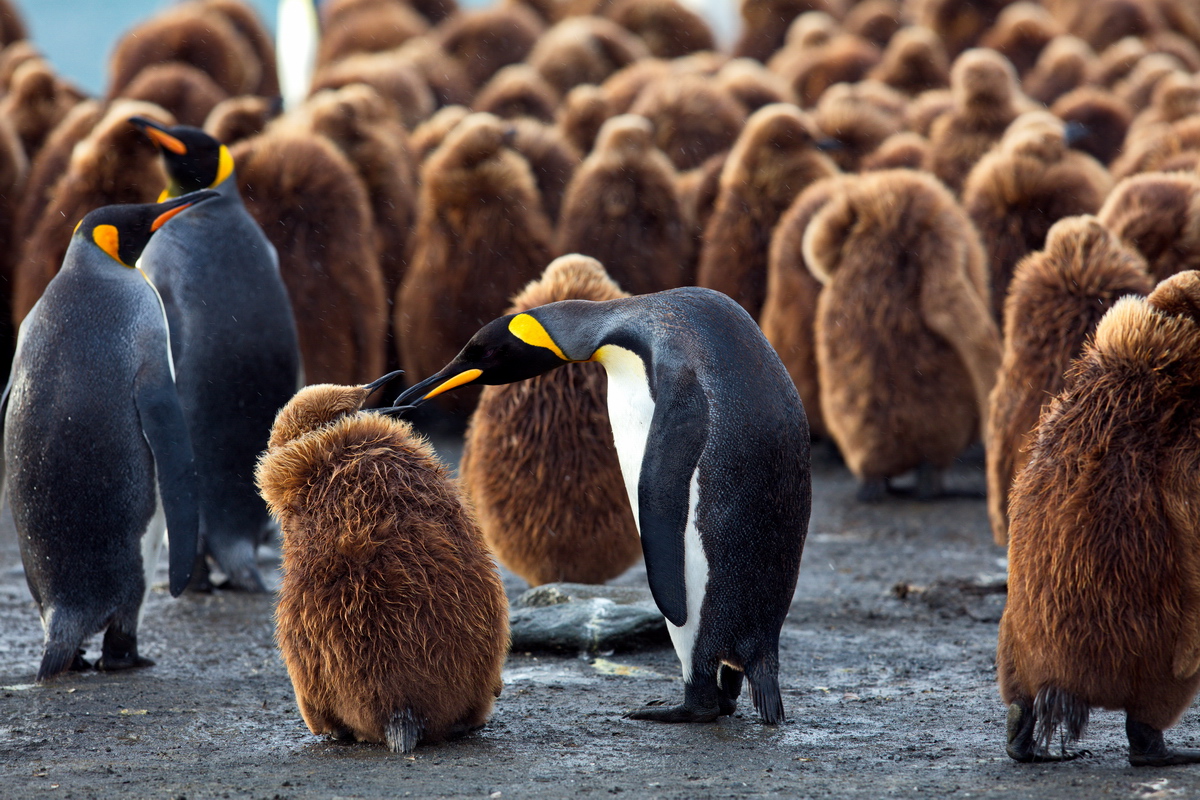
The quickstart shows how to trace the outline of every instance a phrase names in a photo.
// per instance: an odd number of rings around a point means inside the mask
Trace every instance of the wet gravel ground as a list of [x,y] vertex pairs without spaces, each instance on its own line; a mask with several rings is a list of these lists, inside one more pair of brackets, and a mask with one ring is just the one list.
[[[1127,763],[1122,714],[1098,711],[1084,743],[1093,756],[1062,765],[1019,765],[1004,755],[1005,713],[995,686],[994,657],[1005,553],[991,543],[983,499],[965,496],[924,504],[897,497],[877,506],[859,504],[846,468],[825,456],[814,467],[814,513],[800,579],[781,642],[781,682],[788,721],[777,728],[760,725],[744,694],[740,713],[713,725],[665,726],[622,719],[622,712],[656,698],[679,700],[683,687],[671,649],[581,657],[512,653],[492,719],[484,729],[460,741],[420,748],[409,758],[376,746],[334,744],[308,733],[295,707],[288,678],[272,641],[272,598],[220,592],[171,600],[163,584],[152,591],[141,625],[141,652],[159,664],[130,673],[76,673],[42,687],[32,683],[40,655],[41,630],[23,576],[10,520],[0,530],[0,798],[56,797],[241,798],[875,797],[1136,798],[1200,797],[1200,767],[1132,770]],[[948,484],[961,495],[983,494],[982,462],[969,459],[954,470]],[[1169,744],[1200,747],[1200,716],[1194,707],[1168,735]],[[644,586],[644,568],[638,566],[614,582]],[[511,597],[526,587],[506,574]],[[88,658],[98,655],[98,636]]]

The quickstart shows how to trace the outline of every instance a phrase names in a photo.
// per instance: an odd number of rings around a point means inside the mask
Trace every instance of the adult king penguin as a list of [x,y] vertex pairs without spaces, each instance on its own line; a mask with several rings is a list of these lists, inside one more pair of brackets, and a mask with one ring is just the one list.
[[164,194],[175,197],[211,187],[219,196],[183,217],[147,244],[140,263],[161,293],[170,326],[179,397],[194,444],[200,494],[200,548],[193,588],[209,588],[207,555],[221,568],[231,588],[259,592],[267,590],[255,562],[256,547],[267,538],[271,529],[269,514],[254,485],[254,466],[265,446],[277,411],[290,399],[300,384],[300,354],[292,308],[279,271],[276,250],[242,203],[229,150],[202,130],[184,126],[166,127],[142,116],[129,119],[161,148],[170,182]]
[[174,215],[218,197],[206,191],[160,204],[106,206],[89,213],[75,229],[61,269],[21,325],[10,380],[3,399],[3,465],[27,583],[40,611],[46,638],[37,680],[46,680],[68,669],[86,669],[80,646],[89,635],[105,629],[99,668],[109,670],[153,664],[137,654],[137,627],[166,526],[170,534],[170,591],[177,597],[189,582],[195,557],[198,527],[194,465],[190,439],[175,389],[167,323],[156,289],[134,264],[153,233]]
[[499,318],[484,326],[445,369],[405,391],[395,402],[396,412],[466,384],[504,384],[530,378],[570,362],[597,361],[607,369],[610,420],[619,461],[641,538],[650,589],[665,619],[686,679],[682,706],[652,705],[629,713],[630,718],[666,722],[709,722],[734,712],[744,676],[749,680],[752,701],[765,722],[775,724],[785,718],[778,685],[778,640],[796,585],[811,506],[810,446],[807,419],[791,378],[751,317],[728,296],[706,289],[689,287],[602,302],[567,300]]

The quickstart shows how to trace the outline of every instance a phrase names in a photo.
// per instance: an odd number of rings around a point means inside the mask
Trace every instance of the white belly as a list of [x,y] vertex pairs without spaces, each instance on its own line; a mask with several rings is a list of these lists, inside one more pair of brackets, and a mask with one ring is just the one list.
[[681,664],[683,677],[686,682],[692,679],[692,655],[700,622],[701,609],[709,575],[709,567],[696,523],[696,512],[699,499],[698,468],[693,473],[689,490],[688,520],[684,535],[684,566],[687,618],[684,626],[676,626],[667,621],[668,632]]

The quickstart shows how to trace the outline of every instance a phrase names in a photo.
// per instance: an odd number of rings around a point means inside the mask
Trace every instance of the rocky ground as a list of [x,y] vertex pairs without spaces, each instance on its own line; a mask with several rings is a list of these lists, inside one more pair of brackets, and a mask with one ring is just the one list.
[[[1093,756],[1062,765],[1019,765],[1004,756],[1004,712],[993,674],[997,623],[1003,604],[1004,552],[991,543],[983,500],[982,463],[971,459],[954,470],[949,483],[962,497],[922,504],[899,497],[871,506],[855,502],[853,480],[841,465],[825,457],[816,464],[814,512],[801,577],[781,643],[781,680],[788,721],[779,727],[761,726],[745,697],[742,712],[715,725],[665,726],[624,720],[621,712],[656,698],[678,699],[683,689],[670,648],[576,656],[513,652],[504,673],[505,686],[489,725],[462,741],[420,748],[408,758],[375,746],[333,744],[308,733],[295,707],[289,682],[272,640],[271,597],[220,593],[171,599],[162,585],[153,590],[145,611],[140,647],[158,666],[134,672],[75,674],[41,687],[32,683],[40,652],[41,630],[25,584],[10,521],[0,531],[0,797],[303,798],[462,797],[493,798],[624,797],[650,798],[831,797],[1159,798],[1200,796],[1200,768],[1133,770],[1127,764],[1122,714],[1097,711],[1084,744]],[[1167,737],[1171,743],[1200,747],[1200,716],[1193,708]],[[644,587],[644,570],[639,565],[614,583]],[[512,597],[525,588],[519,578],[505,576]]]

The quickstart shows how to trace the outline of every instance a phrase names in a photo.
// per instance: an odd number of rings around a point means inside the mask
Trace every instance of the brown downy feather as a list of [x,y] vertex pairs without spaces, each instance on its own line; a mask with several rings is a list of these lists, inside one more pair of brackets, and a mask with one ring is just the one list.
[[1101,320],[1092,339],[1067,374],[1065,388],[1042,413],[1026,467],[1017,477],[1010,500],[1008,601],[1000,625],[997,668],[1003,702],[1028,701],[1047,687],[1070,693],[1088,706],[1125,711],[1129,719],[1162,731],[1174,724],[1188,707],[1200,683],[1200,562],[1200,509],[1195,502],[1200,464],[1200,424],[1195,411],[1200,382],[1200,326],[1197,319],[1200,279],[1190,271],[1161,284],[1150,297],[1121,299]]
[[1133,116],[1131,108],[1108,90],[1100,87],[1084,86],[1067,93],[1058,98],[1050,108],[1051,112],[1067,123],[1077,123],[1083,133],[1072,142],[1073,148],[1089,154],[1105,165],[1110,164],[1120,152]]
[[899,0],[861,0],[849,8],[842,22],[842,30],[848,34],[860,36],[881,49],[886,47],[892,38],[907,22],[907,16]]
[[203,5],[224,15],[248,44],[255,55],[261,71],[259,83],[253,94],[266,97],[277,97],[280,91],[276,66],[276,56],[273,39],[255,9],[243,0],[202,0]]
[[691,239],[690,251],[692,255],[685,272],[694,276],[698,265],[699,255],[704,243],[704,233],[709,220],[713,213],[720,190],[720,179],[730,151],[723,151],[712,156],[699,166],[689,171],[679,173],[677,186],[686,217],[690,221]]
[[10,44],[27,38],[27,29],[16,5],[10,0],[0,0],[0,46],[6,46]]
[[424,80],[434,97],[436,109],[452,105],[465,105],[470,103],[475,91],[467,72],[461,63],[443,50],[431,35],[412,39],[392,52],[394,56],[415,71]]
[[420,125],[415,128],[408,141],[414,164],[421,165],[431,153],[437,149],[452,130],[472,113],[470,109],[463,106],[454,105],[442,108]]
[[[119,100],[111,103],[103,117],[70,152],[65,171],[60,173],[47,195],[48,201],[38,219],[31,219],[13,280],[13,322],[19,326],[60,268],[76,224],[91,210],[109,204],[154,202],[167,181],[157,147],[127,121],[130,116],[141,115],[167,125],[174,125],[174,119],[164,110],[156,106],[131,100]],[[26,191],[38,189],[30,182]]]
[[[29,170],[17,213],[16,228],[28,235],[40,219],[51,198],[56,183],[66,171],[74,147],[87,136],[103,117],[104,112],[100,102],[93,100],[86,100],[73,107],[64,118],[47,136],[42,147],[35,156],[29,159]],[[14,246],[18,251],[23,248],[18,241]]]
[[1032,70],[1025,75],[1023,89],[1027,96],[1049,106],[1060,96],[1087,83],[1090,75],[1095,69],[1095,54],[1087,43],[1081,39],[1065,35],[1057,38],[1046,47]]
[[[421,167],[421,191],[414,254],[396,305],[401,342],[401,361],[410,385],[430,376],[447,364],[482,325],[502,314],[511,297],[525,284],[539,275],[551,258],[552,231],[529,163],[506,144],[509,125],[489,114],[473,114],[455,127]],[[477,402],[478,390],[466,387],[435,399],[443,407],[465,417]]]
[[369,394],[364,387],[320,385],[301,390],[278,415],[256,473],[259,490],[281,525],[283,574],[275,615],[277,639],[304,721],[312,733],[386,744],[394,751],[411,751],[418,742],[434,742],[478,728],[486,721],[501,689],[501,673],[508,647],[507,604],[503,588],[476,523],[450,471],[409,423],[359,410]]
[[368,193],[353,166],[331,141],[285,118],[263,134],[231,147],[236,166],[239,189],[246,205],[278,252],[281,276],[288,291],[296,321],[305,378],[308,383],[338,382],[350,384],[372,379],[383,372],[385,361],[384,342],[387,330],[387,312],[383,278],[375,252]]
[[689,221],[678,193],[676,171],[664,154],[654,146],[650,122],[637,115],[621,115],[606,122],[589,157],[583,161],[567,189],[556,239],[558,253],[580,253],[600,260],[616,283],[631,294],[643,294],[691,284],[694,276],[686,270],[691,262]]
[[[903,130],[903,96],[895,93],[900,102],[895,105],[886,105],[875,102],[856,89],[872,82],[864,82],[857,84],[839,84],[832,87],[822,96],[813,115],[813,121],[824,137],[822,144],[827,155],[841,169],[849,172],[858,171],[863,159],[878,148],[887,138]],[[881,88],[888,88],[883,84],[877,84]]]
[[0,49],[0,88],[6,95],[10,90],[13,77],[17,68],[22,64],[30,60],[43,59],[43,55],[33,43],[27,40],[21,40],[12,43]]
[[1129,104],[1136,113],[1149,105],[1155,89],[1164,79],[1184,72],[1182,63],[1172,56],[1159,53],[1151,53],[1140,60],[1127,76],[1114,84],[1113,89],[1114,93]]
[[1200,176],[1183,173],[1152,173],[1130,177],[1122,181],[1112,190],[1098,214],[1099,219],[1118,237],[1137,251],[1147,261],[1149,273],[1158,281],[1163,281],[1179,272],[1200,269]]
[[648,118],[655,127],[655,143],[672,161],[676,168],[682,171],[697,167],[714,154],[730,149],[737,138],[746,120],[746,111],[732,96],[712,85],[712,81],[698,75],[679,75],[657,81],[645,88],[628,112]]
[[1091,78],[1094,83],[1111,88],[1127,76],[1150,51],[1144,41],[1136,37],[1127,37],[1116,42],[1109,46],[1098,51],[1098,58]]
[[740,10],[742,21],[742,32],[733,50],[734,57],[747,57],[766,62],[784,43],[793,20],[805,12],[820,11],[837,17],[841,4],[830,0],[742,0]]
[[1099,51],[1126,37],[1146,37],[1164,29],[1165,21],[1152,3],[1141,0],[1090,0],[1090,2],[1065,4],[1071,11],[1061,17],[1070,33],[1087,41],[1095,50]]
[[990,28],[995,25],[1003,9],[1009,4],[1011,0],[910,0],[917,23],[933,31],[943,43],[949,57],[953,59],[969,48],[974,47]]
[[137,74],[121,92],[121,97],[156,104],[171,113],[181,125],[200,127],[215,107],[222,101],[228,98],[228,94],[203,72],[183,62],[168,62],[163,64],[148,66]]
[[722,67],[715,77],[715,82],[718,88],[728,93],[744,107],[749,114],[764,106],[774,103],[795,103],[795,96],[787,82],[752,59],[740,58],[731,60]]
[[832,161],[816,149],[812,122],[792,105],[778,104],[764,107],[751,116],[723,168],[715,209],[706,226],[697,275],[698,285],[722,291],[743,306],[752,317],[758,318],[766,292],[768,252],[772,233],[779,218],[801,191],[812,182],[837,174],[838,170]]
[[75,93],[65,86],[55,73],[49,63],[39,57],[23,62],[14,72],[9,90],[0,101],[0,113],[10,121],[21,141],[23,149],[30,158],[35,156],[49,134],[68,114],[79,101]]
[[638,37],[611,20],[595,17],[571,17],[557,24],[543,33],[527,57],[527,61],[561,96],[577,85],[586,84],[598,85],[615,72],[642,58],[649,57],[650,53]]
[[1009,490],[1015,477],[1024,468],[1040,414],[1048,401],[1062,390],[1068,366],[1080,353],[1100,319],[1120,297],[1132,294],[1144,296],[1153,289],[1154,281],[1146,271],[1146,262],[1131,248],[1125,245],[1092,215],[1063,218],[1051,228],[1044,250],[1029,254],[1017,267],[1005,305],[1005,331],[1002,360],[997,382],[990,398],[984,441],[986,445],[989,517],[996,544],[1003,546],[1007,544]]
[[696,52],[717,49],[713,33],[705,19],[678,0],[616,0],[603,12],[607,17],[639,37],[653,56],[666,59],[673,59]]
[[[476,510],[485,540],[504,565],[534,586],[555,581],[601,583],[620,575],[641,558],[641,544],[613,443],[607,408],[607,377],[599,364],[572,364],[521,383],[485,387],[465,437],[461,471],[463,484]],[[548,303],[571,299],[603,301],[629,296],[609,278],[598,261],[579,255],[566,255],[552,262],[540,279],[526,286],[504,313],[518,313]]]
[[979,42],[980,46],[994,50],[1011,62],[1018,74],[1023,76],[1033,68],[1044,48],[1058,36],[1065,32],[1061,24],[1039,4],[1022,1],[1007,6],[1000,13],[995,23],[983,36]]
[[327,89],[339,89],[357,83],[363,83],[371,87],[392,104],[406,128],[412,129],[432,114],[437,106],[434,94],[423,78],[411,64],[393,51],[352,55],[319,69],[313,76],[311,92],[316,92]]
[[910,26],[901,29],[891,39],[882,54],[880,62],[867,73],[868,77],[886,84],[906,94],[914,97],[930,90],[949,86],[950,62],[940,41],[932,31],[919,26]]
[[614,115],[628,112],[646,88],[660,81],[684,73],[680,66],[683,59],[669,61],[658,58],[645,58],[634,63],[610,75],[600,87],[610,115]]
[[271,98],[247,95],[225,99],[214,107],[204,122],[203,129],[219,141],[228,145],[253,137],[263,132],[269,123],[281,113],[282,105],[278,98]]
[[832,199],[811,219],[803,239],[803,257],[811,272],[824,284],[817,301],[816,342],[820,402],[827,427],[853,473],[861,480],[882,480],[921,466],[944,470],[978,435],[999,362],[999,337],[991,317],[981,249],[968,218],[945,187],[929,175],[906,170],[862,174],[841,184]]
[[16,331],[12,321],[12,299],[15,269],[19,252],[20,230],[16,227],[19,202],[22,198],[29,169],[29,164],[17,133],[9,121],[0,114],[0,276],[3,280],[4,289],[0,306],[0,370],[9,370],[16,343],[15,335]]
[[471,11],[465,11],[446,19],[435,31],[443,50],[459,63],[473,89],[481,87],[502,67],[523,61],[531,52],[545,29],[543,22],[534,12],[521,5],[512,4]]
[[593,147],[596,136],[606,120],[612,115],[603,90],[599,87],[588,85],[580,85],[571,90],[557,107],[556,114],[556,126],[565,139],[569,142],[581,153],[589,153]]
[[837,83],[859,81],[881,62],[882,54],[879,48],[863,38],[848,34],[838,34],[820,46],[793,49],[791,45],[772,59],[771,70],[782,77],[791,87],[797,98],[799,105],[805,108],[815,105],[826,89]]
[[797,388],[813,435],[824,437],[828,432],[821,406],[816,356],[815,325],[818,298],[822,285],[806,266],[802,245],[805,232],[811,220],[832,198],[845,177],[835,176],[814,182],[800,194],[780,219],[772,235],[769,253],[766,296],[761,315],[761,325],[764,334],[775,349]]
[[369,5],[359,5],[338,14],[336,24],[326,25],[323,29],[317,57],[317,65],[328,65],[354,54],[383,52],[399,47],[409,40],[426,34],[431,29],[428,20],[404,3],[374,3]]
[[534,177],[541,199],[541,206],[551,224],[557,224],[566,190],[582,159],[581,155],[566,139],[557,128],[530,118],[521,118],[508,122],[513,133],[509,146],[527,161]]
[[1200,80],[1195,76],[1182,73],[1171,73],[1157,84],[1152,94],[1150,104],[1134,117],[1127,132],[1128,139],[1132,140],[1153,126],[1165,124],[1170,125],[1196,114],[1200,113]]
[[1027,254],[1043,247],[1048,230],[1060,218],[1097,213],[1113,183],[1105,168],[1092,157],[1068,148],[1062,121],[1045,111],[1026,114],[1015,120],[997,146],[979,161],[966,179],[962,194],[962,205],[973,222],[985,249],[991,277],[992,313],[998,325],[1002,322],[1006,294],[1016,265]]
[[863,158],[860,164],[860,172],[877,171],[891,169],[905,169],[920,170],[929,156],[929,143],[926,138],[912,131],[904,131],[888,137],[873,151]]
[[534,69],[526,64],[515,64],[500,69],[475,97],[472,107],[474,111],[491,113],[503,119],[513,119],[521,117],[529,117],[545,123],[553,123],[559,102],[559,93]]

